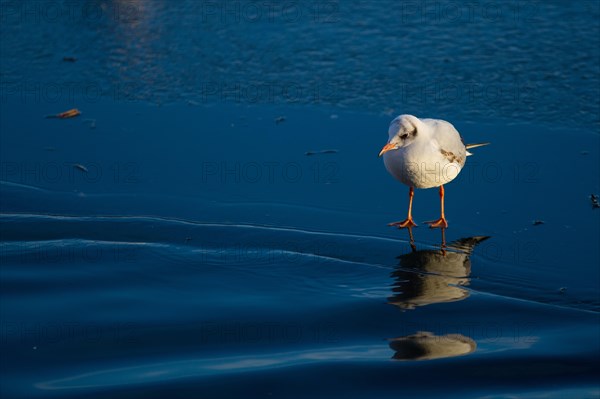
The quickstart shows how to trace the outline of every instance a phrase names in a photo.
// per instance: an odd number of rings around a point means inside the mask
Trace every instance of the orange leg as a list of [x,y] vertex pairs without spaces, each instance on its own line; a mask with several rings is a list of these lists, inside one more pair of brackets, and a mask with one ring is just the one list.
[[444,185],[441,185],[439,190],[439,194],[441,203],[441,217],[437,220],[429,222],[427,222],[430,226],[430,228],[447,228],[448,224],[445,217],[444,208],[444,196],[445,192],[443,186]]
[[403,221],[390,223],[389,226],[394,226],[400,228],[410,228],[414,226],[418,226],[414,222],[412,216],[412,205],[414,194],[414,188],[410,186],[409,193],[409,203],[408,214],[407,218]]

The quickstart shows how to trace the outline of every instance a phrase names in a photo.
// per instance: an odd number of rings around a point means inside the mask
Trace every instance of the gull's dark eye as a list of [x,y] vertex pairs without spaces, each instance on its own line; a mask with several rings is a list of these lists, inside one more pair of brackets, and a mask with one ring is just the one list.
[[404,140],[405,139],[408,137],[408,134],[404,134],[399,137]]

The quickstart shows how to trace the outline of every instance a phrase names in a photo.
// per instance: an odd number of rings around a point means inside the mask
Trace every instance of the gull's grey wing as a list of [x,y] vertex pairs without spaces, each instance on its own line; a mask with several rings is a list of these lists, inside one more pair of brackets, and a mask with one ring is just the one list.
[[467,150],[459,133],[452,124],[446,121],[437,119],[423,119],[422,122],[429,126],[432,131],[432,137],[438,144],[441,153],[451,162],[456,162],[463,166],[467,155]]

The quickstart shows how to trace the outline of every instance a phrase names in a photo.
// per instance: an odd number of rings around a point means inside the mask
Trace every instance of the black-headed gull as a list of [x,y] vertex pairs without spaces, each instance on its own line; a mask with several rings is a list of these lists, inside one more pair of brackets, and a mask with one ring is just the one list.
[[465,145],[460,135],[451,123],[442,120],[432,119],[420,119],[412,115],[400,115],[391,122],[388,130],[389,140],[378,155],[384,157],[384,164],[389,173],[398,180],[410,187],[409,192],[409,200],[408,215],[405,221],[390,223],[390,225],[400,228],[412,227],[416,225],[412,217],[412,202],[414,195],[414,188],[426,188],[439,187],[439,191],[441,206],[441,218],[427,223],[433,228],[439,227],[444,228],[448,227],[444,212],[444,185],[456,178],[465,164],[469,149],[489,144],[481,143]]

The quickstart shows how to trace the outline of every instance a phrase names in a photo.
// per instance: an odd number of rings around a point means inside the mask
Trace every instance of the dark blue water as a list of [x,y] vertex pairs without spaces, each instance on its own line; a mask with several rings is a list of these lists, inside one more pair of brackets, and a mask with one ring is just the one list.
[[[452,2],[407,3],[359,2],[291,3],[285,7],[261,2],[212,2],[94,2],[2,2],[0,137],[0,360],[2,397],[455,397],[598,398],[598,372],[600,347],[600,209],[593,209],[590,193],[600,194],[598,3],[490,3],[467,6]],[[390,116],[402,112],[451,120],[468,142],[491,141],[493,145],[477,149],[458,178],[446,187],[446,211],[450,225],[445,235],[422,224],[438,216],[438,197],[434,190],[416,190],[414,238],[385,224],[405,217],[408,190],[387,174],[377,154],[387,138]],[[84,114],[69,120],[44,118],[75,106]],[[448,84],[460,91],[452,98]],[[488,98],[495,89],[505,94]]]

